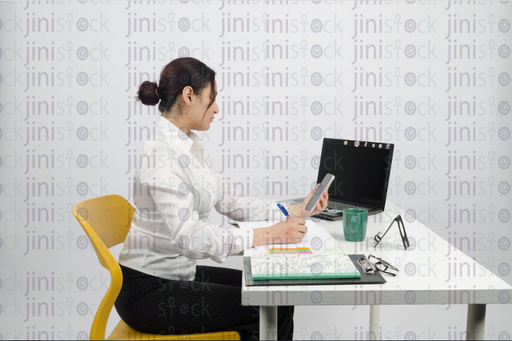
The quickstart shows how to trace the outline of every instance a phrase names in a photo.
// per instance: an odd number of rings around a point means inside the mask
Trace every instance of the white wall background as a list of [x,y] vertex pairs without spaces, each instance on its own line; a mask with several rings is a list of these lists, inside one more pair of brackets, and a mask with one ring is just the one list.
[[[196,56],[217,71],[219,115],[208,132],[201,134],[217,166],[232,183],[242,182],[245,193],[263,198],[284,198],[304,195],[315,181],[322,137],[390,142],[396,144],[388,198],[408,211],[406,222],[418,219],[484,266],[464,275],[470,281],[488,270],[511,284],[511,142],[510,133],[512,5],[509,1],[371,1],[367,2],[335,1],[194,1],[21,1],[0,3],[0,338],[86,338],[96,309],[108,285],[109,274],[100,267],[89,243],[70,211],[73,205],[87,198],[115,193],[130,199],[133,159],[160,113],[154,108],[141,107],[133,100],[140,82],[158,79],[161,68],[176,56]],[[382,339],[426,338],[461,339],[464,335],[467,306],[386,306],[381,308]],[[295,339],[323,338],[362,339],[368,331],[368,307],[297,307]],[[510,339],[512,305],[488,305],[485,338]],[[241,258],[232,258],[224,265],[241,268]],[[213,215],[213,222],[225,224],[219,215]],[[115,311],[109,328],[117,324]]]

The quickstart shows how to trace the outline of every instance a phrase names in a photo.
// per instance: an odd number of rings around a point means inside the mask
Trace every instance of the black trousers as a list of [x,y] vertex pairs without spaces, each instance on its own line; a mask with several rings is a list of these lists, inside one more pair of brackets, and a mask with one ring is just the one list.
[[[157,334],[189,334],[222,331],[238,331],[243,339],[259,339],[259,307],[253,306],[241,306],[241,299],[242,272],[238,270],[205,266],[197,266],[196,275],[194,281],[175,281],[148,275],[121,265],[123,276],[123,285],[120,293],[115,303],[116,310],[125,323],[134,329],[141,332]],[[278,340],[291,340],[293,335],[293,320],[294,306],[279,306],[278,311]]]

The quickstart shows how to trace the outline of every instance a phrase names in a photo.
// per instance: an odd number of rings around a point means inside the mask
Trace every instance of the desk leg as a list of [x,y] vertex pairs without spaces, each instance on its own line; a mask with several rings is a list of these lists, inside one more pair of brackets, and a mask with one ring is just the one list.
[[277,323],[277,306],[260,306],[260,340],[277,340],[277,330],[278,332]]
[[379,316],[380,306],[378,305],[370,305],[370,321],[369,336],[369,340],[376,340],[380,338],[378,338],[379,328]]
[[486,304],[468,304],[468,311],[466,337],[467,340],[483,340],[484,338],[485,319],[486,309]]

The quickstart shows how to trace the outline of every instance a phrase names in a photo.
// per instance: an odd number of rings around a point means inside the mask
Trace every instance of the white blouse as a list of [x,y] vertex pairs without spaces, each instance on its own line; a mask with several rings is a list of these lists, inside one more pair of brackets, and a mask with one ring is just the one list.
[[229,193],[227,185],[204,150],[203,141],[193,132],[188,136],[167,119],[160,117],[156,129],[156,140],[144,142],[142,152],[135,171],[133,193],[136,208],[133,221],[119,258],[119,264],[147,274],[173,280],[194,280],[196,268],[196,259],[210,258],[219,263],[224,262],[227,256],[240,253],[244,250],[252,247],[254,235],[252,230],[241,230],[237,228],[225,229],[213,224],[208,223],[208,216],[214,206],[218,212],[234,220],[268,220],[271,202]]

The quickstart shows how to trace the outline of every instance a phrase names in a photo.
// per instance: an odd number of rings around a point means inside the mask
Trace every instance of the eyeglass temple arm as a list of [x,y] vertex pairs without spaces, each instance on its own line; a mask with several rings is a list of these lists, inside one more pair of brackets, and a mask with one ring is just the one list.
[[395,267],[386,261],[382,261],[385,263],[386,263],[387,266],[393,270],[399,272],[399,269]]

